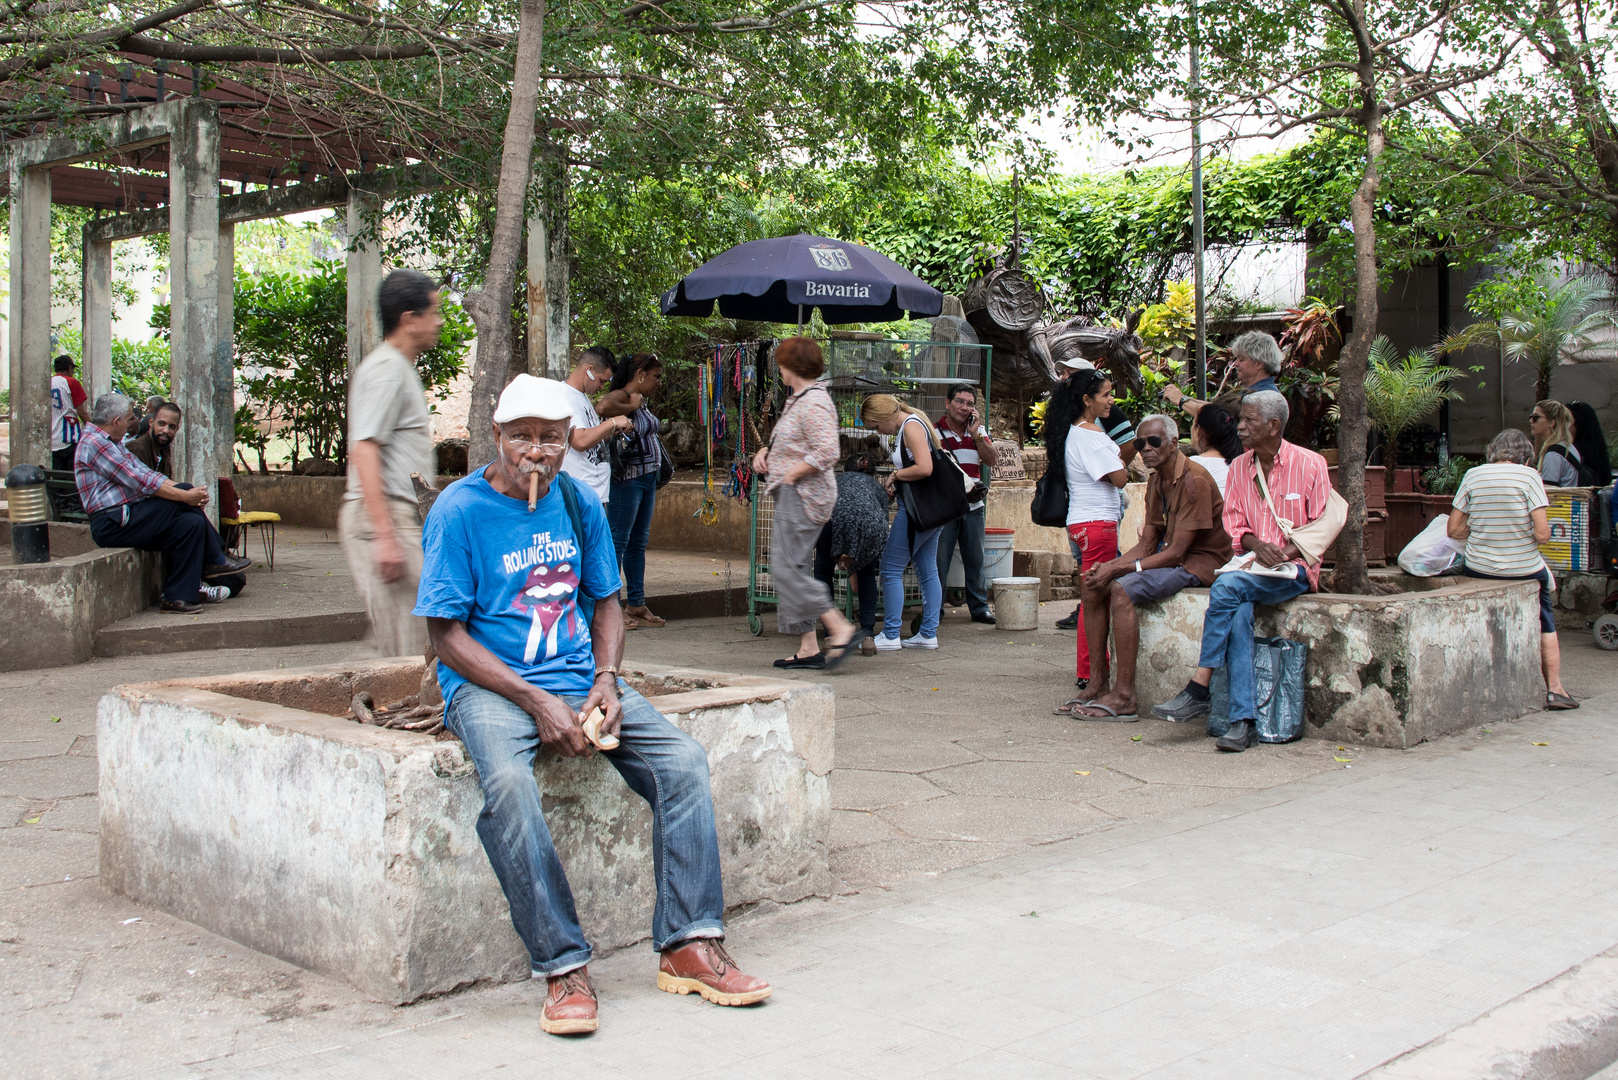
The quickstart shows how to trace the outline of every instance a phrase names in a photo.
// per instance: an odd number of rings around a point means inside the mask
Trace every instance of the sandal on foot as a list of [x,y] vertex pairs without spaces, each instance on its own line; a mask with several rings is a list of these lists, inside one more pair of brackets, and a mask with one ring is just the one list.
[[1070,716],[1075,707],[1089,705],[1089,699],[1073,698],[1058,706],[1053,709],[1053,714],[1060,716]]
[[642,625],[652,627],[661,627],[666,625],[666,620],[651,613],[645,605],[630,606],[625,609],[625,615],[634,618]]
[[773,666],[784,669],[802,669],[819,670],[826,666],[825,658],[819,654],[808,657],[799,657],[795,655],[791,657],[776,660]]
[[846,642],[839,644],[827,643],[827,647],[822,657],[823,661],[822,669],[828,671],[835,669],[845,658],[849,650],[859,642],[861,635],[856,631]]
[[1547,691],[1545,709],[1553,711],[1561,711],[1577,709],[1580,707],[1579,702],[1570,695]]
[[[1077,720],[1084,719],[1111,722],[1137,722],[1139,718],[1138,713],[1121,714],[1111,707],[1098,701],[1093,700],[1081,704],[1070,711],[1070,717]],[[1093,712],[1080,711],[1088,709],[1100,710]]]

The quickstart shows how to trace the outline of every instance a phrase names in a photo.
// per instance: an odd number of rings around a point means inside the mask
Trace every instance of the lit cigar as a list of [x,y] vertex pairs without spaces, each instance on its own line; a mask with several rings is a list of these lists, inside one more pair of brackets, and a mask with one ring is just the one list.
[[530,479],[528,501],[528,509],[530,513],[536,509],[538,497],[538,491],[540,480],[540,474],[536,471],[530,474]]

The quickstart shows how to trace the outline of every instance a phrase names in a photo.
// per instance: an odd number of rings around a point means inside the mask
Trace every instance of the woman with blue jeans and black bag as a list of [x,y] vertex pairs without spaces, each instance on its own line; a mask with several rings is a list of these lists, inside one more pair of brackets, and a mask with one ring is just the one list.
[[600,417],[629,416],[633,425],[614,449],[609,501],[605,507],[617,554],[629,591],[624,614],[625,628],[631,630],[644,626],[661,627],[666,621],[650,612],[645,599],[645,561],[663,455],[659,441],[660,421],[644,402],[659,389],[662,363],[654,353],[639,353],[620,364],[611,381],[609,390],[596,405]]
[[[937,564],[937,547],[942,525],[920,530],[911,528],[903,498],[897,501],[897,510],[880,563],[884,615],[882,632],[876,638],[877,651],[895,651],[901,648],[936,649],[943,595]],[[937,443],[936,433],[925,414],[884,393],[866,397],[861,408],[862,421],[884,435],[896,436],[892,460],[895,469],[887,481],[891,492],[898,483],[921,481],[933,475],[932,449]],[[918,632],[909,638],[901,639],[904,601],[903,575],[906,567],[914,565],[921,591],[923,608]]]

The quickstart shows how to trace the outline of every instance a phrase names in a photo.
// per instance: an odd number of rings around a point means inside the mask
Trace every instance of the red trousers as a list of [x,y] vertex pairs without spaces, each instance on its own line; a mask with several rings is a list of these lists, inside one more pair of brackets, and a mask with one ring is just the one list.
[[[1067,531],[1079,565],[1074,577],[1075,588],[1082,588],[1081,575],[1093,566],[1116,558],[1119,554],[1117,521],[1094,521],[1068,524]],[[1077,635],[1076,677],[1088,680],[1091,676],[1090,656],[1082,610]]]

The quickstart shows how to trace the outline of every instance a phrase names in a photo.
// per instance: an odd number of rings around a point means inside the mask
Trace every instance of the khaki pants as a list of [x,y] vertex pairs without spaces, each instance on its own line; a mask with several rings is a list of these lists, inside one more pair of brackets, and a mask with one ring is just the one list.
[[387,505],[396,538],[406,563],[403,574],[392,583],[384,583],[376,571],[374,550],[375,528],[361,500],[344,501],[339,516],[339,538],[352,572],[357,592],[365,605],[371,626],[370,639],[380,656],[423,656],[427,643],[425,620],[413,614],[423,562],[422,532],[415,503],[389,498]]

